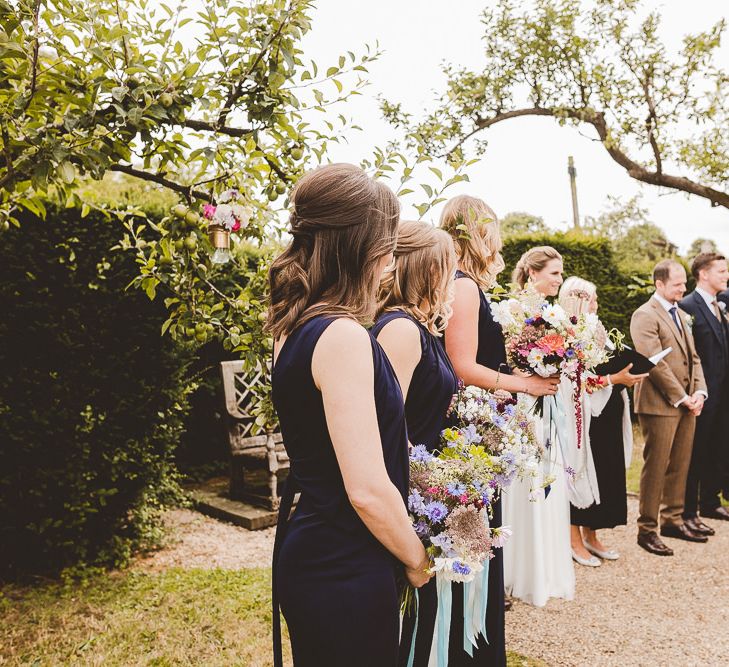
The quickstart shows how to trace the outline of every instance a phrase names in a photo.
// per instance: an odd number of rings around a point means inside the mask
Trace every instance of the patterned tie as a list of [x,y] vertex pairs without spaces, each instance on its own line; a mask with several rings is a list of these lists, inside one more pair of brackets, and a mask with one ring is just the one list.
[[714,313],[718,320],[721,322],[722,320],[720,308],[716,299],[715,298],[712,302]]
[[678,319],[677,312],[677,308],[676,306],[672,306],[669,310],[670,313],[675,324],[679,331],[682,331],[681,326]]

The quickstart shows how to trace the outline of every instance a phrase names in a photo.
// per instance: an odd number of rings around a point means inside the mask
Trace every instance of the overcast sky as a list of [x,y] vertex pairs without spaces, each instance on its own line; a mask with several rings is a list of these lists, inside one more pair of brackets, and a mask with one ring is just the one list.
[[[440,66],[442,62],[478,67],[482,34],[479,13],[491,0],[369,0],[363,3],[338,0],[318,0],[311,33],[304,40],[305,55],[323,66],[348,50],[360,51],[365,44],[378,41],[385,54],[371,66],[369,77],[372,83],[362,96],[347,104],[346,114],[353,117],[366,132],[347,131],[348,144],[332,148],[331,160],[358,163],[376,145],[383,146],[394,133],[381,119],[376,96],[382,95],[416,114],[433,106],[434,91],[442,89],[444,81]],[[470,169],[471,183],[455,186],[447,193],[470,192],[485,199],[500,216],[510,211],[526,211],[542,216],[550,227],[563,228],[572,215],[567,166],[567,155],[573,155],[577,166],[580,215],[597,215],[604,209],[608,195],[627,198],[642,191],[644,205],[649,209],[651,220],[664,228],[670,239],[684,251],[697,236],[713,238],[721,248],[729,253],[729,210],[711,207],[706,200],[638,184],[611,160],[600,143],[591,141],[570,128],[561,128],[551,119],[523,118],[501,123],[488,131],[489,149],[481,162]],[[684,33],[705,29],[721,18],[729,16],[729,3],[724,0],[664,0],[646,0],[646,5],[660,7],[664,19],[663,30],[668,45],[678,46]],[[729,31],[725,33],[722,56],[729,70]],[[403,212],[412,217],[412,209]]]

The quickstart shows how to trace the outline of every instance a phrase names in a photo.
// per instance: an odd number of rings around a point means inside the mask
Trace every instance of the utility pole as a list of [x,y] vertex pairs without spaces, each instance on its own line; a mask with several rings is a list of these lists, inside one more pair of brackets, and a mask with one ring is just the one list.
[[570,179],[573,214],[573,225],[575,229],[579,229],[580,227],[578,206],[576,178],[576,169],[574,165],[574,161],[573,156],[568,156],[568,172]]

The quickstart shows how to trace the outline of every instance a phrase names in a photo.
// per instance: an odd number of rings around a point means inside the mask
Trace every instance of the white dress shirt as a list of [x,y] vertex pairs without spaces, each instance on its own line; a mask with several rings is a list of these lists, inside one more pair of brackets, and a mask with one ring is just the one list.
[[716,315],[717,309],[718,308],[714,306],[718,303],[715,295],[712,295],[701,288],[696,287],[695,291],[703,298],[712,314]]

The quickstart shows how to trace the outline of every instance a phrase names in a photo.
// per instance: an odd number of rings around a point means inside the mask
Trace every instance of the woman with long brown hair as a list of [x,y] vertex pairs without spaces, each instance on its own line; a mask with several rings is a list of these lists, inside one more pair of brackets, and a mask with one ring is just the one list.
[[[430,451],[441,448],[439,438],[450,402],[457,388],[456,376],[440,340],[451,313],[452,289],[456,266],[456,258],[450,235],[424,222],[402,222],[399,228],[394,263],[385,272],[381,285],[379,315],[372,330],[391,362],[405,398],[405,412],[410,442],[414,445],[423,445]],[[433,639],[437,607],[436,585],[434,580],[419,590],[417,613],[409,609],[404,616],[399,665],[422,667],[428,665]]]
[[[445,347],[458,377],[467,385],[473,385],[489,390],[504,390],[510,392],[524,392],[536,396],[551,395],[556,392],[557,381],[551,378],[512,376],[507,363],[504,337],[500,326],[493,318],[485,291],[491,289],[504,265],[500,252],[502,245],[498,220],[492,209],[481,199],[461,194],[446,203],[439,225],[453,237],[458,260],[452,316],[445,334]],[[498,548],[490,563],[486,623],[488,643],[481,638],[472,658],[463,649],[463,618],[454,613],[451,631],[449,665],[506,665],[504,625],[504,596],[503,555]],[[492,528],[501,526],[501,498],[493,503]],[[453,609],[462,608],[462,585],[453,585]]]
[[[374,317],[380,275],[393,258],[400,207],[393,193],[353,165],[333,164],[309,172],[297,184],[291,196],[291,243],[271,266],[268,328],[274,338],[273,398],[290,462],[290,472],[280,510],[273,562],[274,632],[274,663],[281,666],[279,603],[287,622],[295,667],[396,665],[399,635],[397,575],[401,569],[416,588],[428,582],[429,559],[411,524],[405,504],[408,482],[407,437],[402,395],[392,367],[378,343],[362,325]],[[301,496],[292,517],[288,517],[295,491]]]

